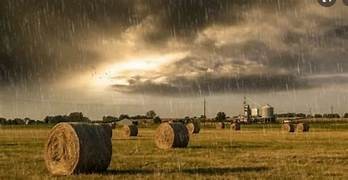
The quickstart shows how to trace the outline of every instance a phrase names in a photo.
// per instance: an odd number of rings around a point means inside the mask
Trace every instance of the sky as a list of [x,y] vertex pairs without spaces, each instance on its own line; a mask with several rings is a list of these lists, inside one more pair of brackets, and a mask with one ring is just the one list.
[[292,112],[315,113],[329,113],[332,107],[336,113],[348,112],[348,27],[348,7],[338,0],[333,7],[323,7],[315,0],[221,0],[217,1],[205,0],[17,0],[1,0],[0,8],[0,116],[9,118],[20,117],[29,117],[41,119],[48,115],[65,114],[78,111],[93,119],[100,119],[105,115],[117,116],[123,113],[132,115],[143,114],[153,109],[162,117],[199,116],[203,114],[203,98],[207,99],[207,115],[212,118],[218,111],[223,111],[232,116],[242,113],[243,96],[247,96],[252,107],[271,104],[277,113]]

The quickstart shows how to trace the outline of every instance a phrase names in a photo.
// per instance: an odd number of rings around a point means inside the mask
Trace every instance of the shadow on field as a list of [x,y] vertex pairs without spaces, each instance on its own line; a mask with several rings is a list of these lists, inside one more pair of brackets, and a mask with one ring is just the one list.
[[17,146],[21,144],[15,143],[3,143],[5,144],[0,144],[0,147],[4,146],[2,147],[11,146]]
[[163,170],[143,169],[133,169],[113,170],[109,170],[104,174],[120,175],[124,175],[129,174],[127,175],[138,174],[149,174],[160,173],[164,174],[169,173],[183,173],[194,174],[215,175],[231,173],[256,172],[266,171],[270,169],[270,168],[262,166],[258,167],[240,167],[222,168],[218,167],[194,168],[190,168],[178,170]]
[[263,148],[268,147],[267,145],[263,144],[241,144],[235,143],[232,145],[228,143],[224,144],[208,145],[193,145],[188,147],[188,148],[193,149],[218,149],[222,148],[231,149],[239,148],[237,149],[244,148],[242,149],[253,148],[251,149],[258,148]]
[[130,175],[135,174],[152,174],[156,172],[155,170],[145,169],[138,169],[134,168],[136,169],[130,169],[114,170],[109,170],[103,174],[119,175],[123,175],[130,174]]
[[224,168],[212,168],[214,167],[207,168],[197,168],[187,169],[183,169],[182,172],[192,174],[206,174],[208,175],[219,174],[234,173],[239,172],[237,173],[250,172],[258,172],[270,170],[268,169],[270,168],[261,166],[262,167],[242,167]]

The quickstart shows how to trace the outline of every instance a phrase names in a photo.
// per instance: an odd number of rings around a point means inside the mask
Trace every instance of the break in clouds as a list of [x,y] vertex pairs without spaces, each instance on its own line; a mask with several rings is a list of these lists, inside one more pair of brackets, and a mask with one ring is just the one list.
[[[44,86],[57,83],[86,74],[90,75],[89,79],[108,78],[107,86],[117,92],[161,95],[188,94],[192,95],[213,93],[279,91],[293,89],[315,88],[330,83],[347,83],[345,78],[348,68],[348,9],[340,1],[332,8],[321,7],[316,1],[293,1],[261,0],[257,1],[229,0],[214,1],[206,0],[119,0],[115,1],[107,0],[46,1],[42,0],[14,1],[7,0],[0,2],[0,30],[1,36],[0,47],[0,83],[4,88],[19,87]],[[165,57],[174,54],[170,60],[162,59],[159,65],[145,69],[140,68],[132,71],[131,67],[119,74],[100,71],[98,67],[127,62],[130,58],[142,61],[143,57]],[[116,64],[113,68],[119,68]]]

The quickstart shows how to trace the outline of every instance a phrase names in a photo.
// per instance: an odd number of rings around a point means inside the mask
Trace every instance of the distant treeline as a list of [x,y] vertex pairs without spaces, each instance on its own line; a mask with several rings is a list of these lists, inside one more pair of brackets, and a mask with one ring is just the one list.
[[44,124],[56,124],[62,122],[90,122],[89,118],[82,116],[84,115],[80,112],[74,112],[67,115],[61,115],[51,116],[47,116],[42,120],[35,120],[28,118],[21,119],[21,118],[10,119],[0,118],[0,124],[3,125],[25,125]]
[[[89,118],[84,116],[83,113],[79,112],[74,112],[67,115],[63,115],[47,116],[42,120],[35,120],[28,118],[21,119],[21,118],[10,119],[0,118],[0,125],[24,125],[45,124],[56,124],[62,122],[92,122]],[[135,120],[144,119],[153,121],[155,123],[161,123],[161,121],[160,117],[156,115],[156,113],[153,110],[149,111],[144,115],[140,115],[130,116],[126,114],[122,114],[118,117],[110,116],[104,116],[101,121],[93,121],[96,122],[108,123],[120,121],[124,119],[130,119]]]
[[24,125],[39,124],[43,124],[45,123],[41,120],[34,120],[29,118],[19,119],[21,118],[10,119],[0,118],[0,125]]
[[[89,118],[84,116],[82,112],[74,112],[67,115],[63,115],[47,116],[42,120],[35,120],[28,118],[21,119],[21,118],[10,119],[0,118],[0,125],[24,125],[47,124],[56,124],[62,122],[92,122]],[[103,116],[101,121],[96,122],[108,123],[117,122],[125,119],[138,120],[143,120],[155,123],[161,123],[162,119],[158,116],[157,117],[156,113],[152,110],[143,115],[139,115],[131,116],[127,114],[122,114],[118,117],[112,116]],[[342,116],[336,113],[332,114],[316,114],[312,115],[301,113],[283,113],[281,114],[276,114],[276,118],[325,118],[329,119],[340,118],[348,118],[348,113],[346,113]],[[206,121],[209,121],[204,116],[198,117],[188,117],[179,119],[175,119],[175,121],[179,121],[185,123],[187,123],[199,119]],[[210,119],[213,121],[224,121],[229,118],[225,114],[224,112],[219,112],[214,119]],[[163,121],[168,121],[167,119]]]
[[284,113],[280,114],[277,114],[276,117],[279,118],[348,118],[348,113],[345,113],[342,117],[340,114],[336,113],[330,114],[332,113],[328,114],[315,114],[313,115],[301,113]]

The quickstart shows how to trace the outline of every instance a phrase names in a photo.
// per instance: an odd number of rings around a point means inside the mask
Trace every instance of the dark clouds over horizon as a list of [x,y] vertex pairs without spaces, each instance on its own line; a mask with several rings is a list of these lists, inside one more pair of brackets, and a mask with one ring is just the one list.
[[[0,47],[0,85],[7,87],[17,86],[23,87],[39,84],[50,84],[68,76],[77,76],[82,72],[91,71],[100,65],[114,59],[122,59],[124,54],[139,51],[166,53],[174,52],[187,52],[186,56],[153,72],[132,75],[126,78],[130,84],[110,84],[113,89],[120,92],[166,95],[171,94],[200,94],[254,91],[277,91],[289,89],[300,89],[316,87],[326,83],[320,80],[312,84],[310,77],[322,74],[345,74],[348,70],[348,8],[339,3],[331,8],[320,7],[315,0],[305,2],[298,0],[279,1],[275,0],[238,0],[234,1],[226,0],[217,1],[205,0],[116,0],[78,0],[72,1],[64,0],[58,1],[38,0],[16,1],[7,0],[0,2],[0,32],[1,36]],[[118,41],[110,47],[110,39]],[[127,43],[133,44],[130,48]]]

